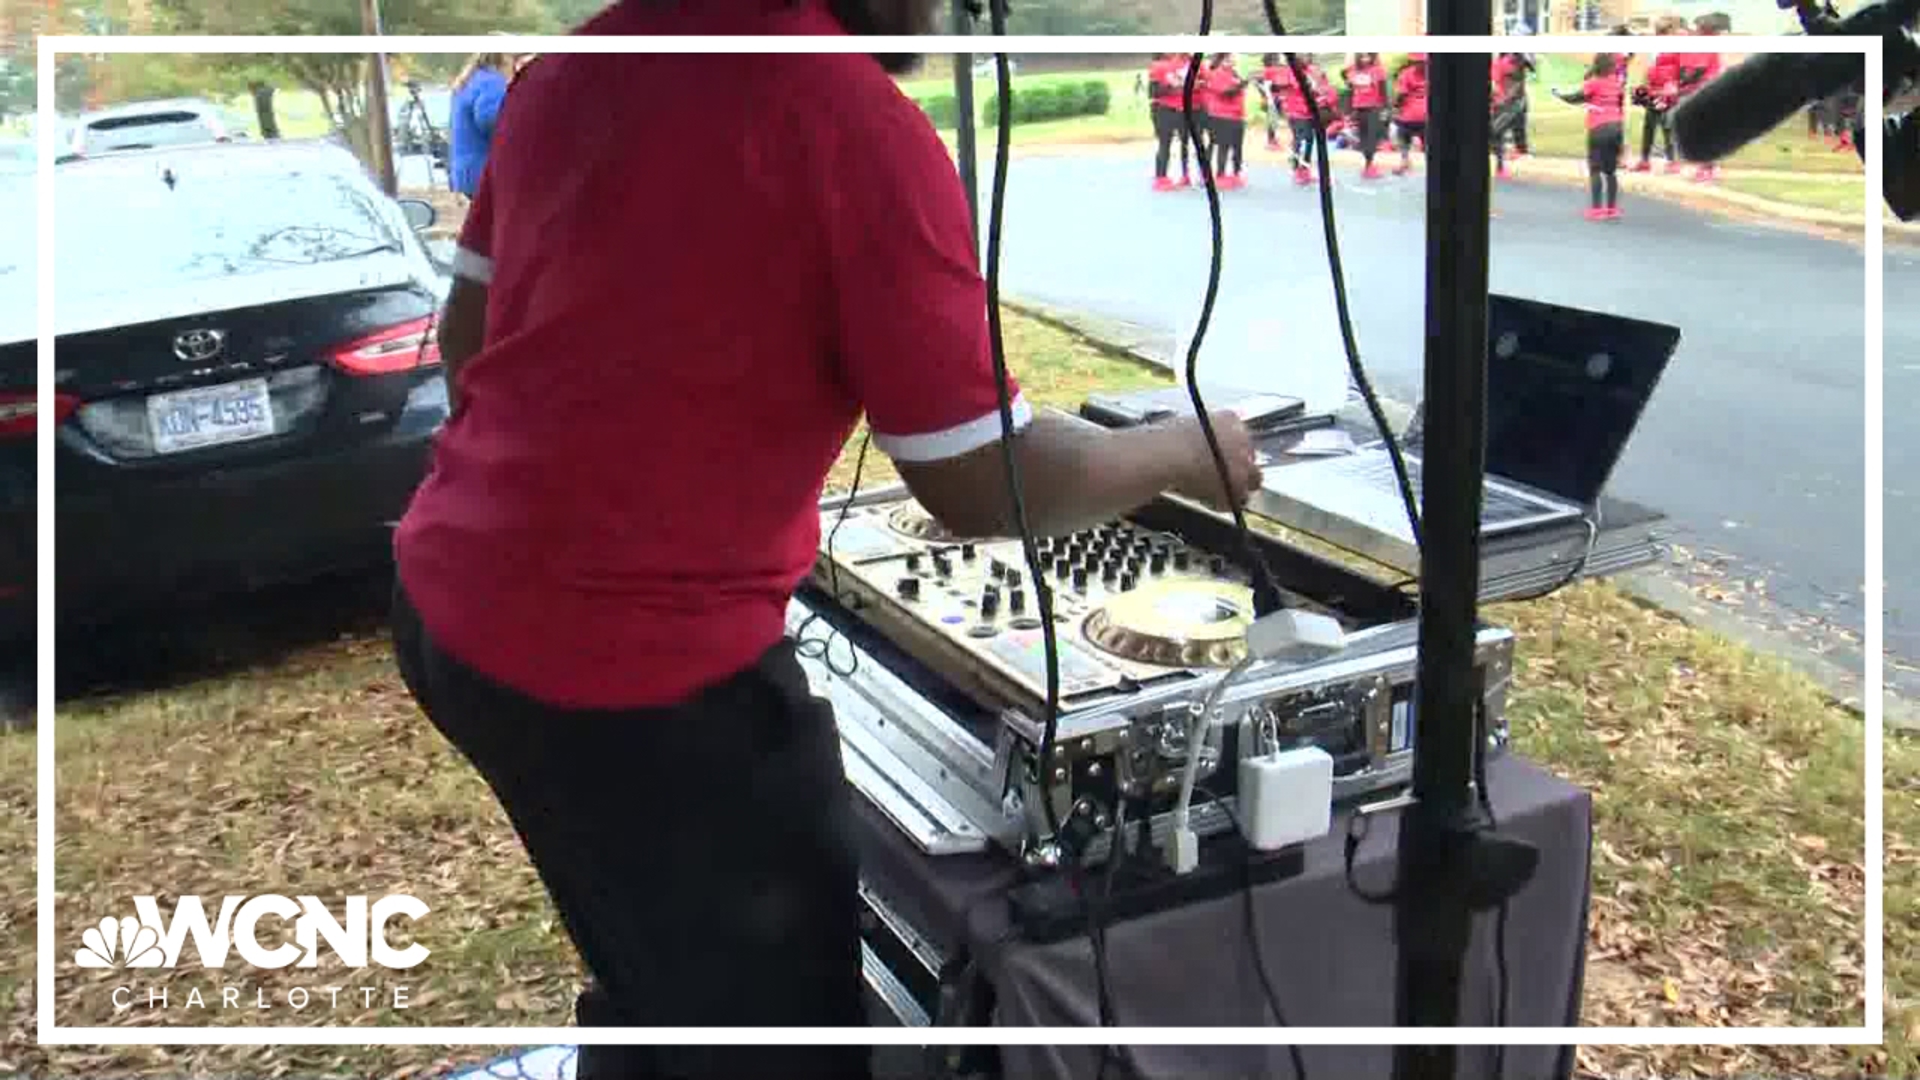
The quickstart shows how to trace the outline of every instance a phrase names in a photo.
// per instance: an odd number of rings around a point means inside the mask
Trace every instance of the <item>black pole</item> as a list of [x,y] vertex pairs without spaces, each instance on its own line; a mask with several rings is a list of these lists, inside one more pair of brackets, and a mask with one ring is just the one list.
[[[1479,522],[1484,469],[1490,186],[1490,61],[1489,55],[1431,53],[1427,157],[1427,258],[1420,634],[1416,678],[1414,803],[1401,815],[1394,920],[1397,949],[1396,1026],[1453,1027],[1460,1025],[1462,980],[1476,910],[1503,903],[1531,877],[1534,851],[1494,837],[1473,796],[1480,689],[1474,667],[1480,561]],[[1454,1080],[1459,1054],[1452,1046],[1401,1046],[1394,1051],[1394,1080]],[[1431,35],[1486,35],[1493,24],[1489,0],[1456,0],[1429,6]]]
[[[978,200],[977,152],[975,127],[976,117],[973,89],[973,53],[962,53],[953,55],[956,122],[956,151],[957,165],[966,193],[976,250],[979,244],[980,224]],[[971,16],[966,0],[953,0],[951,7],[951,31],[956,37],[971,33]]]

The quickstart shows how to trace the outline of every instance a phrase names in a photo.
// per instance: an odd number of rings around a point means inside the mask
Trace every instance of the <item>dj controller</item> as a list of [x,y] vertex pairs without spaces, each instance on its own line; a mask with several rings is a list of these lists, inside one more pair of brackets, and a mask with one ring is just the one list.
[[[1417,628],[1410,599],[1376,582],[1258,533],[1254,542],[1280,581],[1286,606],[1335,618],[1344,632],[1345,646],[1329,654],[1254,663],[1222,693],[1197,745],[1189,745],[1193,713],[1245,654],[1245,634],[1254,617],[1252,577],[1232,521],[1183,499],[1164,497],[1125,519],[1039,542],[1040,576],[1034,579],[1019,542],[953,537],[897,486],[821,505],[821,549],[815,572],[788,612],[813,688],[835,704],[850,776],[861,792],[929,854],[980,850],[994,843],[1036,864],[1104,857],[1121,804],[1163,834],[1189,754],[1201,758],[1192,825],[1203,835],[1228,829],[1241,748],[1318,746],[1334,759],[1333,799],[1348,803],[1392,798],[1411,782]],[[1511,632],[1486,625],[1478,633],[1476,667],[1491,750],[1505,744],[1504,703],[1513,660]],[[1038,590],[1051,590],[1058,665],[1057,730],[1048,756],[1042,757],[1048,693],[1045,644]]]

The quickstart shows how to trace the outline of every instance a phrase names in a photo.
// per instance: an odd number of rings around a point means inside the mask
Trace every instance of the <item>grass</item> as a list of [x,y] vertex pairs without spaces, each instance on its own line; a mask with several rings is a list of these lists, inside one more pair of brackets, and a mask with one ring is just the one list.
[[1801,175],[1776,176],[1754,175],[1729,175],[1720,179],[1719,184],[1726,189],[1771,200],[1843,214],[1859,219],[1864,215],[1867,193],[1863,177],[1838,177],[1830,178]]
[[[412,1008],[303,1017],[306,1022],[460,1025],[566,1025],[578,973],[575,958],[505,819],[481,783],[418,715],[392,667],[383,634],[368,627],[305,647],[286,659],[175,689],[71,702],[58,715],[56,1011],[65,1024],[142,1025],[158,1019],[142,1008],[115,1015],[103,979],[67,962],[82,927],[141,893],[415,893],[434,909],[416,928],[432,957],[405,981]],[[1590,1024],[1852,1024],[1861,1021],[1862,725],[1785,667],[1640,605],[1612,586],[1593,583],[1532,604],[1495,606],[1486,615],[1519,633],[1520,664],[1509,708],[1518,750],[1595,793],[1594,919],[1585,1021]],[[32,740],[15,735],[0,740],[0,1068],[87,1078],[115,1072],[420,1077],[493,1051],[420,1047],[70,1048],[33,1046]],[[1883,1049],[1659,1047],[1582,1050],[1588,1076],[1914,1074],[1920,1063],[1919,853],[1906,838],[1920,835],[1920,749],[1903,740],[1887,743],[1889,1045]],[[1007,319],[1009,355],[1030,396],[1069,407],[1093,389],[1158,385],[1164,378],[1032,319]],[[326,967],[248,974],[243,1000],[298,984],[346,984],[351,973]],[[290,1011],[245,1009],[174,1019],[181,1023],[286,1024]],[[196,969],[161,975],[174,1000],[217,982]],[[868,460],[868,484],[891,475],[883,457]],[[850,479],[851,452],[833,472],[836,485]]]

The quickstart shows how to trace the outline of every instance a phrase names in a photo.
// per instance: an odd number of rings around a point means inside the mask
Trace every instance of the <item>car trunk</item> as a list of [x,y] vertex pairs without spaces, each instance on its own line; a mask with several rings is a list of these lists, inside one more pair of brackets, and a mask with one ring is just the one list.
[[55,344],[59,391],[71,412],[61,430],[61,469],[73,466],[77,484],[103,480],[106,472],[134,479],[320,454],[375,438],[394,424],[415,384],[438,373],[429,320],[435,300],[419,287],[401,284],[352,289],[62,335]]

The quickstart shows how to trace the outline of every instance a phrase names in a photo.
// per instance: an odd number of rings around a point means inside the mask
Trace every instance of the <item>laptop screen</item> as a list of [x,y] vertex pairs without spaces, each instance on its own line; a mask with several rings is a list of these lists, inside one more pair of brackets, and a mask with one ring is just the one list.
[[1489,296],[1486,471],[1586,506],[1596,502],[1679,342],[1680,330],[1669,326],[1498,295]]

